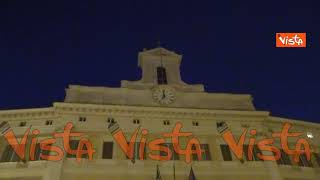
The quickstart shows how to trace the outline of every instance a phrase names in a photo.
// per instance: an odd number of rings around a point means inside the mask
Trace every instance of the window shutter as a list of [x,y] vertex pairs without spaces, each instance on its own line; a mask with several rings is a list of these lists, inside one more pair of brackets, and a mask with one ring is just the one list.
[[254,145],[253,154],[253,158],[254,156],[255,161],[263,161],[263,159],[260,159],[257,154],[258,154],[258,153],[262,155],[262,153],[258,146],[259,145]]
[[278,164],[281,165],[279,164],[288,165],[292,165],[290,157],[282,150],[284,149],[280,149],[281,155],[280,159],[278,161],[277,159],[277,164]]
[[211,156],[209,146],[209,144],[201,144],[201,149],[205,151],[206,152],[202,152],[202,160],[211,160]]
[[[140,142],[135,142],[134,147],[134,151],[133,156],[134,154],[133,158],[137,160],[140,160],[139,156],[139,152]],[[144,157],[144,161],[146,158],[146,147],[145,145],[144,152],[144,156],[143,154]],[[126,156],[127,159],[130,159],[128,158],[130,157]]]
[[7,162],[11,160],[11,156],[12,152],[11,150],[12,148],[8,145],[7,145],[3,153],[1,158],[1,162]]
[[[72,151],[73,150],[77,150],[80,140],[71,140],[69,144]],[[67,158],[75,158],[78,156],[75,154],[67,154]],[[86,159],[88,158],[88,154],[84,154],[83,153],[82,158],[86,158]],[[83,150],[86,150],[87,147],[85,146],[83,146]]]
[[20,161],[20,159],[18,155],[16,154],[11,146],[12,145],[7,145],[3,153],[1,158],[1,162],[16,162]]
[[228,145],[224,144],[220,145],[220,146],[224,161],[232,161],[232,157],[230,149]]
[[[179,154],[177,154],[174,150],[173,144],[171,143],[163,143],[165,144],[161,144],[161,146],[165,146],[169,148],[172,154],[170,161],[171,160],[179,160]],[[167,153],[166,153],[162,151],[160,151],[160,156],[167,156]]]
[[313,153],[317,163],[318,163],[319,168],[320,166],[320,157],[319,153]]
[[103,157],[101,158],[106,159],[112,159],[113,153],[113,142],[104,142],[103,145]]
[[38,142],[36,145],[35,151],[35,155],[34,158],[35,156],[35,161],[40,160],[40,154],[41,152],[40,145]]
[[312,167],[313,166],[311,162],[312,161],[308,161],[306,155],[307,154],[301,154],[299,158],[299,162],[298,165],[301,166],[308,167]]

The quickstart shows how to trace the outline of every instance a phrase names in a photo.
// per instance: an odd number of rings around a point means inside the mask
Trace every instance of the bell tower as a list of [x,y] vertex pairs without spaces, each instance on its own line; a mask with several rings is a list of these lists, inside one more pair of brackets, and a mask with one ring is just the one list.
[[178,90],[193,92],[200,92],[204,91],[203,85],[191,85],[187,84],[181,80],[180,69],[180,64],[182,59],[182,55],[180,55],[161,47],[157,48],[143,51],[138,54],[138,65],[142,70],[142,76],[140,80],[136,81],[129,81],[125,80],[121,81],[121,87],[135,89],[146,89],[151,88],[158,85],[166,85],[171,86]]

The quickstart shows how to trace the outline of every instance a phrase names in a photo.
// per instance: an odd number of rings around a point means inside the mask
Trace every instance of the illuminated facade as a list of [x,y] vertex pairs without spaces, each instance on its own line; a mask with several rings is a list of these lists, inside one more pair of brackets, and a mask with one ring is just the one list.
[[[61,132],[66,124],[71,121],[74,125],[73,132],[82,132],[93,144],[95,151],[93,160],[89,161],[85,156],[79,164],[73,156],[65,154],[64,158],[60,161],[55,162],[41,160],[40,153],[48,155],[49,151],[42,151],[37,145],[36,160],[29,161],[29,149],[26,149],[26,162],[20,161],[2,136],[0,140],[0,180],[41,180],[103,180],[107,179],[118,180],[145,180],[156,179],[157,164],[163,180],[173,179],[180,180],[188,179],[191,165],[197,180],[211,180],[215,179],[232,180],[236,179],[241,180],[253,179],[266,180],[315,180],[320,178],[320,125],[303,121],[290,120],[271,116],[269,112],[256,110],[254,106],[250,95],[215,93],[206,92],[201,84],[191,85],[182,81],[180,75],[180,65],[182,56],[163,48],[141,51],[138,56],[138,64],[142,71],[142,79],[137,81],[121,81],[121,87],[117,88],[103,87],[91,87],[75,85],[70,85],[66,90],[66,97],[64,102],[55,102],[52,107],[44,108],[0,111],[0,123],[7,120],[17,136],[21,139],[27,128],[37,129],[42,133],[36,137],[40,140],[52,137],[53,132]],[[244,161],[238,160],[222,138],[218,130],[221,122],[225,122],[236,137],[240,136],[245,128],[252,128],[257,129],[256,140],[270,138],[272,133],[281,131],[283,122],[290,122],[293,126],[290,131],[303,132],[302,136],[308,140],[314,151],[310,162],[306,161],[305,157],[301,155],[299,163],[293,162],[291,157],[284,153],[279,161],[262,161],[254,155],[254,159],[250,162],[245,155]],[[183,155],[173,155],[170,161],[161,162],[152,160],[148,157],[148,153],[164,153],[158,151],[152,152],[146,147],[146,160],[137,160],[139,143],[137,143],[134,153],[135,161],[129,160],[115,141],[108,129],[108,124],[116,122],[129,139],[136,128],[140,126],[149,130],[148,140],[159,138],[164,133],[171,132],[177,121],[183,124],[182,132],[191,132],[199,139],[203,151],[201,160],[195,160],[188,164],[184,161]],[[80,141],[76,138],[70,141],[70,146],[75,149]],[[296,138],[289,138],[289,145],[292,149],[296,144]],[[172,149],[171,138],[166,138],[166,146]],[[244,148],[246,151],[249,139],[250,135],[247,135]],[[187,138],[181,140],[181,147],[186,146]],[[57,138],[57,145],[63,147],[61,138]],[[276,139],[275,145],[281,149],[280,141]],[[260,149],[254,148],[254,152],[258,153]],[[26,146],[30,145],[30,140]]]

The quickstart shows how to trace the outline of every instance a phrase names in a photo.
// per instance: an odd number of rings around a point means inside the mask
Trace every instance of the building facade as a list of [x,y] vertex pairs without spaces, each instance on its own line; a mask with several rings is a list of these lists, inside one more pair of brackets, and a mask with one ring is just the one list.
[[[70,85],[66,90],[66,96],[64,102],[55,102],[52,107],[30,109],[8,110],[0,111],[0,123],[7,121],[20,143],[27,130],[31,130],[27,137],[24,161],[20,160],[3,135],[0,138],[0,180],[103,180],[107,179],[118,180],[144,180],[157,179],[157,169],[163,180],[188,180],[191,166],[197,180],[210,180],[217,179],[232,180],[236,179],[241,180],[253,179],[266,180],[320,180],[320,124],[313,123],[270,116],[269,112],[256,110],[251,95],[241,94],[210,93],[205,91],[202,84],[191,85],[182,81],[180,75],[180,65],[182,56],[161,47],[150,50],[145,50],[138,55],[138,64],[142,71],[142,78],[137,81],[122,80],[119,88]],[[256,129],[256,135],[247,134],[243,148],[246,153],[248,149],[249,139],[254,137],[257,141],[268,138],[272,138],[272,133],[281,131],[285,122],[292,124],[290,132],[302,132],[300,137],[307,139],[312,150],[311,161],[307,161],[306,156],[300,155],[298,163],[293,161],[293,157],[282,152],[280,138],[274,138],[274,146],[278,147],[282,155],[278,161],[264,161],[256,157],[257,153],[270,155],[270,152],[260,151],[256,144],[253,149],[254,155],[251,161],[244,152],[243,160],[239,160],[224,140],[219,130],[222,122],[231,130],[236,139],[242,135],[245,129]],[[62,132],[68,122],[73,122],[72,132],[79,132],[83,133],[81,137],[70,137],[70,147],[74,149],[78,147],[80,138],[87,138],[92,144],[95,152],[91,161],[84,154],[78,163],[75,156],[65,152],[61,161],[46,161],[41,158],[40,154],[51,154],[55,152],[43,150],[38,143],[35,147],[35,158],[30,161],[30,153],[31,139],[37,136],[38,142],[52,137],[54,132]],[[147,129],[149,133],[145,136],[148,142],[158,138],[166,139],[164,145],[171,150],[173,155],[171,159],[166,161],[157,161],[150,158],[149,154],[161,154],[165,156],[164,152],[150,150],[148,144],[145,148],[144,160],[139,159],[139,143],[142,136],[139,131],[134,150],[134,160],[129,160],[108,129],[109,125],[117,123],[128,140],[137,128]],[[171,138],[163,138],[163,134],[171,132],[177,122],[183,124],[181,132],[191,132],[192,136],[179,139],[181,147],[185,148],[191,137],[195,137],[199,140],[202,151],[200,160],[192,156],[192,163],[186,163],[184,155],[176,154],[173,148]],[[297,143],[297,137],[288,138],[288,147],[294,149]],[[56,137],[54,145],[64,147],[62,138]],[[35,129],[40,130],[39,134],[30,133]]]

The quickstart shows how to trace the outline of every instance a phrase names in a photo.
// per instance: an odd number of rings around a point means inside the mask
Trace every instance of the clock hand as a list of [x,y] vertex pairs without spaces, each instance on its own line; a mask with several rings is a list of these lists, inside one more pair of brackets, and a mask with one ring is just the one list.
[[162,99],[166,98],[165,97],[165,90],[162,90]]

